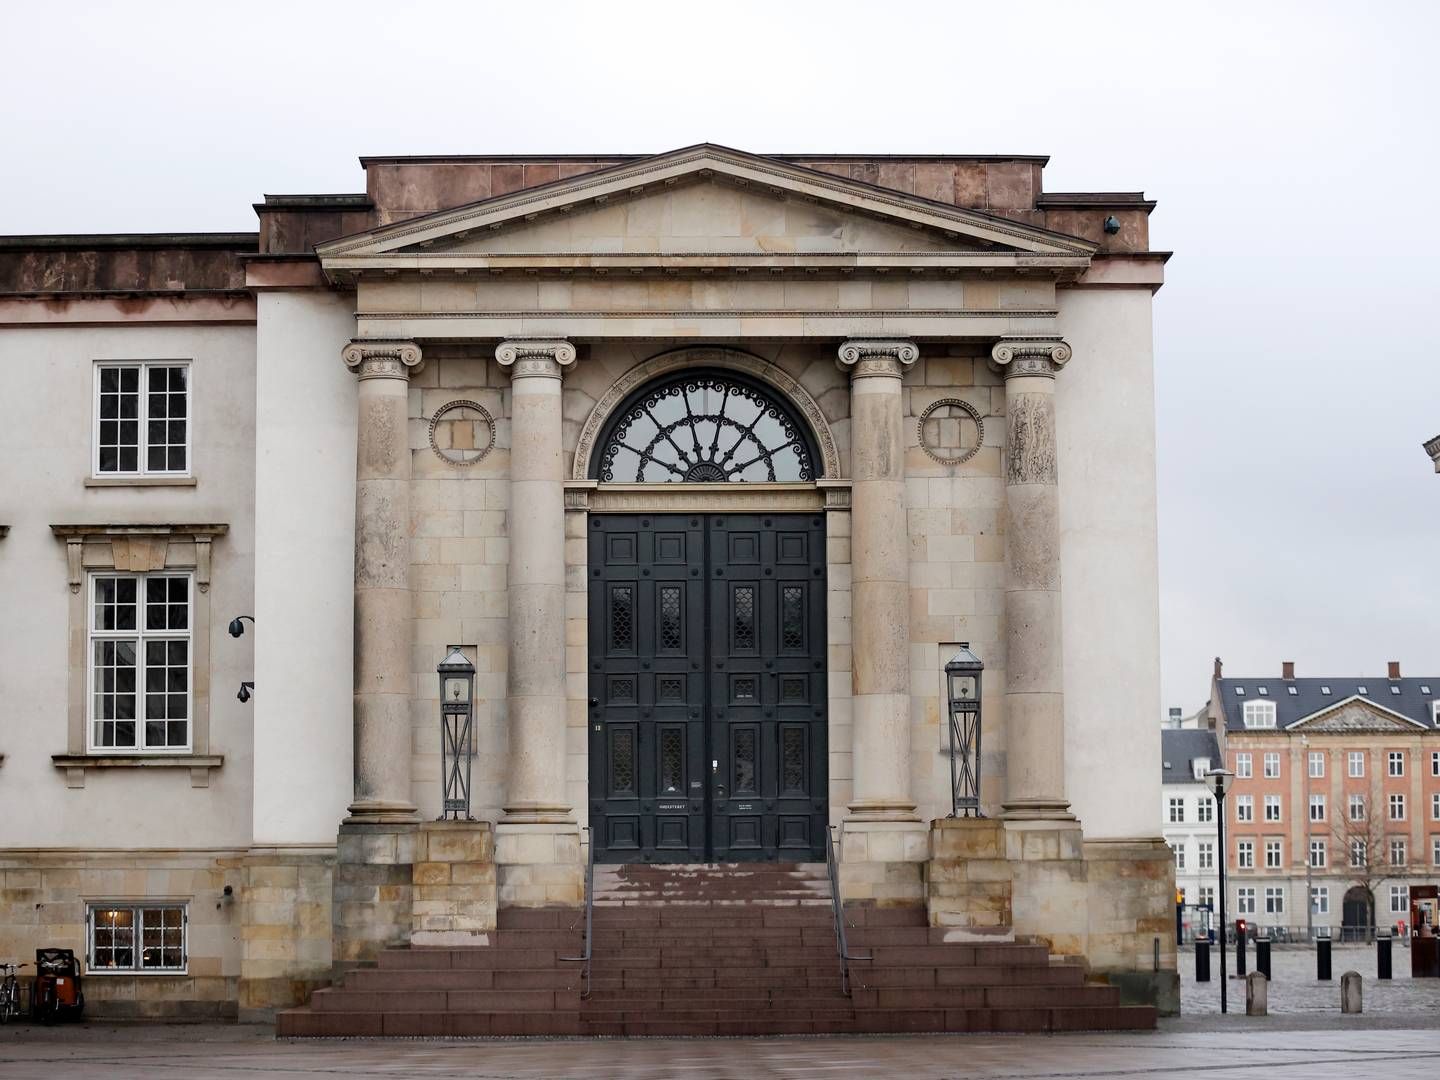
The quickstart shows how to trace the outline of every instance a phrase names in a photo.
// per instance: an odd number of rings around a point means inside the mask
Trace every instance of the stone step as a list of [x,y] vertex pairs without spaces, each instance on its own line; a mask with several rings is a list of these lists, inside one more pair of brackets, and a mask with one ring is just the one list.
[[347,973],[341,989],[372,992],[388,990],[404,991],[483,990],[553,990],[577,988],[581,982],[583,965],[572,963],[551,968],[519,969],[492,968],[488,969],[401,970],[361,969]]
[[1065,965],[993,966],[943,966],[887,967],[855,962],[851,967],[852,981],[858,986],[873,988],[884,987],[983,986],[1079,986],[1084,984],[1084,971],[1077,966]]

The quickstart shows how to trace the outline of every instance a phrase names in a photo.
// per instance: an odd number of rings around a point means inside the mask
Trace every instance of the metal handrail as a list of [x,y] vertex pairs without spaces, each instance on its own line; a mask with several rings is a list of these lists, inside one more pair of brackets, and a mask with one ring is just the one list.
[[857,955],[849,952],[845,928],[843,904],[839,887],[838,864],[834,849],[836,842],[833,826],[827,826],[827,841],[826,848],[827,866],[832,896],[832,906],[835,922],[836,944],[840,967],[842,991],[845,996],[851,996],[851,983],[849,966],[852,961],[868,961],[873,959],[873,954]]
[[593,949],[594,871],[594,845],[590,827],[586,826],[582,828],[586,835],[587,859],[585,881],[585,922],[584,943],[582,955],[575,957],[559,957],[559,961],[583,963],[581,1000],[588,999],[591,992],[591,976]]

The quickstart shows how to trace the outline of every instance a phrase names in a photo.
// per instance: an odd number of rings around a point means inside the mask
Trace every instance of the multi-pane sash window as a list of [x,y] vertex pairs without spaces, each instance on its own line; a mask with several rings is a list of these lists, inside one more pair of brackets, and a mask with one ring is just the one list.
[[1432,865],[1440,867],[1440,837],[1434,837],[1431,842],[1432,844]]
[[1237,892],[1237,914],[1255,914],[1255,899],[1256,893],[1254,887],[1238,887]]
[[1214,887],[1208,886],[1200,886],[1198,893],[1198,902],[1200,906],[1210,906],[1213,910],[1215,903],[1215,891]]
[[1348,769],[1348,775],[1352,778],[1364,777],[1364,751],[1351,751],[1347,753]]
[[1254,816],[1253,796],[1249,795],[1237,796],[1235,805],[1237,822],[1253,822]]
[[1392,838],[1389,842],[1389,861],[1391,866],[1402,867],[1407,864],[1407,841],[1402,838]]
[[1281,807],[1280,796],[1276,795],[1266,795],[1264,798],[1264,820],[1268,822],[1277,822],[1281,820]]
[[1323,778],[1325,774],[1325,756],[1323,752],[1312,751],[1308,753],[1308,774],[1310,778]]
[[1326,797],[1323,795],[1311,795],[1309,798],[1309,819],[1312,821],[1324,821],[1326,816]]
[[1263,756],[1263,774],[1265,778],[1278,778],[1280,774],[1280,753],[1267,752]]
[[1282,846],[1280,840],[1266,840],[1265,845],[1265,865],[1267,869],[1277,869],[1282,867]]
[[1409,910],[1409,885],[1391,885],[1390,890],[1390,910],[1392,914],[1408,914]]
[[1361,821],[1365,819],[1365,800],[1363,795],[1353,794],[1349,796],[1348,805],[1349,819],[1352,821]]
[[1440,751],[1432,751],[1430,755],[1430,769],[1432,777],[1440,777]]
[[1364,868],[1367,863],[1368,845],[1365,839],[1352,839],[1350,845],[1350,867],[1355,868]]
[[1175,862],[1175,867],[1177,871],[1184,871],[1186,867],[1185,852],[1185,847],[1183,843],[1179,843],[1172,846]]
[[1253,774],[1252,755],[1249,753],[1236,753],[1236,777],[1242,779],[1247,779],[1252,778]]
[[1311,904],[1313,913],[1319,915],[1325,915],[1329,913],[1329,888],[1325,886],[1315,886],[1310,889]]
[[1403,751],[1392,751],[1387,754],[1388,770],[1389,777],[1404,777],[1404,758],[1405,756]]
[[1206,841],[1200,841],[1197,846],[1198,868],[1202,870],[1214,869],[1214,843]]
[[190,749],[191,687],[191,580],[188,574],[153,573],[149,574],[96,574],[91,577],[91,617],[89,621],[90,691],[90,750],[95,751],[173,751]]
[[1388,795],[1388,803],[1389,819],[1398,821],[1405,819],[1405,795],[1396,793]]
[[1285,891],[1284,886],[1278,887],[1265,887],[1265,913],[1270,914],[1284,914],[1285,908]]
[[[1201,796],[1197,803],[1197,820],[1202,823],[1207,823],[1213,821],[1213,800],[1206,796]],[[1437,813],[1435,817],[1440,818],[1440,813]]]
[[1431,816],[1433,820],[1440,821],[1440,793],[1433,793],[1431,800]]
[[1323,839],[1310,839],[1309,844],[1309,865],[1313,868],[1322,869],[1327,866],[1328,857],[1327,842]]
[[1183,798],[1170,798],[1168,801],[1168,809],[1169,821],[1172,823],[1184,823],[1184,802]]
[[1243,710],[1243,723],[1246,728],[1274,728],[1276,724],[1276,708],[1273,702],[1252,701],[1245,704]]
[[1237,842],[1237,866],[1241,869],[1254,869],[1254,841],[1243,839]]
[[90,936],[87,968],[89,973],[104,972],[184,972],[186,968],[186,936],[187,914],[184,905],[157,906],[118,904],[114,905],[91,905],[89,909]]
[[185,474],[189,468],[189,364],[171,361],[135,363],[101,363],[96,365],[95,475]]

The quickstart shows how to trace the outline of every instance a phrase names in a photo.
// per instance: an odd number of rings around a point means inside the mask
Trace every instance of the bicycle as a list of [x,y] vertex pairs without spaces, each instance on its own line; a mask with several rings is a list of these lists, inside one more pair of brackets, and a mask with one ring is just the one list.
[[0,963],[0,1023],[7,1023],[11,1017],[20,1013],[20,985],[17,975],[19,969],[28,965],[22,964]]

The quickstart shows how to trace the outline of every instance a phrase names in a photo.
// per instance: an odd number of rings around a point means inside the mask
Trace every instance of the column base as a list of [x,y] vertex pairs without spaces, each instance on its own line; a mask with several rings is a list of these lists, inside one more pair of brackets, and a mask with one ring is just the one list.
[[497,866],[498,903],[500,907],[582,906],[584,900],[584,866],[578,825],[571,821],[525,822],[502,820],[495,828],[495,859]]
[[418,810],[415,805],[405,801],[363,800],[351,804],[347,809],[347,816],[344,820],[344,824],[412,824],[418,822]]
[[1070,810],[1070,804],[1062,799],[1033,798],[1002,802],[1002,817],[1007,820],[1050,820],[1064,822],[1073,822],[1078,820]]
[[533,803],[517,803],[504,806],[499,825],[520,824],[540,824],[575,825],[572,809],[568,806],[557,804]]
[[883,800],[864,800],[847,804],[848,813],[844,822],[895,822],[900,823],[919,822],[920,818],[916,812],[917,806],[914,802]]

